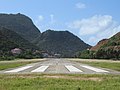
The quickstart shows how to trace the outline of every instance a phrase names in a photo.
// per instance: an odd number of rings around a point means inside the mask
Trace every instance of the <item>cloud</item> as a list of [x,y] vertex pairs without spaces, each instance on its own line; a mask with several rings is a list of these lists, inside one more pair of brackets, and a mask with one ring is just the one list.
[[103,39],[112,37],[114,35],[118,32],[120,32],[120,25],[117,26],[112,29],[108,29],[98,33],[95,33],[97,34],[89,37],[87,42],[90,43],[92,43],[94,45],[98,42]]
[[49,14],[51,15],[48,15],[48,17],[46,17],[42,15],[38,15],[36,19],[35,20],[35,24],[42,32],[50,28],[54,28],[54,27],[58,25],[56,24],[58,24],[56,19],[55,19],[53,14]]
[[75,5],[77,7],[75,8],[82,9],[86,8],[86,5],[83,3],[80,2]]
[[39,21],[43,21],[44,19],[45,18],[41,15],[38,16]]
[[80,38],[81,37],[87,37],[86,40],[87,43],[94,45],[100,40],[104,38],[109,38],[113,35],[120,31],[120,24],[119,26],[117,22],[113,20],[112,16],[108,15],[95,15],[91,17],[86,19],[79,20],[73,21],[74,22],[68,24],[68,27],[73,30],[78,30]]
[[50,24],[53,24],[57,21],[54,19],[54,15],[52,13],[50,16]]
[[34,22],[35,24],[39,29],[40,31],[43,27],[43,25],[42,25],[44,20],[44,16],[42,15],[38,15]]
[[35,21],[35,24],[38,24],[44,20],[44,17],[41,15],[39,15]]
[[106,29],[112,24],[115,22],[113,21],[111,16],[107,15],[102,16],[100,15],[96,15],[90,18],[79,20],[74,21],[68,26],[71,28],[75,29],[79,29],[80,35],[85,35],[94,34],[99,31]]

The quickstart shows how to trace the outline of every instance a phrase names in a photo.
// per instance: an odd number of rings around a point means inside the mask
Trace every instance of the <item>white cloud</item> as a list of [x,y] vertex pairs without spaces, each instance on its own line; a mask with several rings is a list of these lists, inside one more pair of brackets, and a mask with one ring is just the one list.
[[79,29],[80,36],[81,35],[85,35],[94,34],[99,31],[106,29],[112,24],[115,22],[113,21],[111,16],[107,15],[102,16],[100,15],[96,15],[92,17],[87,19],[77,20],[72,22],[69,26],[70,27],[74,29]]
[[81,37],[87,37],[86,42],[90,44],[94,45],[100,40],[104,38],[109,38],[113,35],[120,31],[120,24],[119,26],[117,22],[113,20],[112,16],[108,15],[102,15],[104,16],[100,15],[96,15],[89,18],[80,20],[78,20],[74,21],[68,25],[69,28],[73,30],[74,28],[74,30],[78,30],[80,38]]
[[49,16],[45,18],[43,15],[41,15],[37,16],[36,21],[35,19],[35,24],[42,32],[50,28],[53,28],[58,24],[56,19],[55,19],[53,14],[49,14],[51,15],[47,15]]
[[43,21],[44,19],[45,18],[41,15],[38,16],[39,21]]
[[103,39],[112,37],[114,35],[118,32],[120,32],[120,25],[113,28],[114,29],[109,29],[102,31],[98,33],[95,33],[97,34],[89,37],[87,42],[90,43],[92,43],[94,45],[98,42]]
[[76,7],[77,8],[82,9],[86,8],[86,5],[83,3],[80,2],[75,5]]
[[45,18],[41,15],[39,15],[35,21],[35,25],[36,23],[37,25],[43,21],[44,19]]
[[52,13],[50,16],[50,24],[54,24],[56,22],[54,18],[54,15]]
[[35,23],[35,24],[39,29],[40,30],[41,30],[43,26],[42,24],[44,20],[44,16],[40,15],[36,18]]

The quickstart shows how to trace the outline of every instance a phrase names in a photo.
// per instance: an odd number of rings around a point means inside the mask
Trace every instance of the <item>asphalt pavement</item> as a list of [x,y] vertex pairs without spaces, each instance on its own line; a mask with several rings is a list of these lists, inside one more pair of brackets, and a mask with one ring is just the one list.
[[0,73],[4,73],[8,74],[12,73],[16,74],[15,73],[17,74],[22,73],[44,73],[51,74],[49,73],[58,74],[120,74],[120,72],[109,69],[103,68],[94,67],[89,65],[80,63],[73,61],[71,61],[67,59],[55,58],[57,59],[53,58],[49,58],[44,61],[35,63],[34,63],[19,67],[7,69],[2,71],[0,71]]

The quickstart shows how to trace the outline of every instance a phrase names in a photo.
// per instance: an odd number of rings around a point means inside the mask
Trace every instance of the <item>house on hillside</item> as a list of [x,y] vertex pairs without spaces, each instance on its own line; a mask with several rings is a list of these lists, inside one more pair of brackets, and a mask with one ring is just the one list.
[[49,56],[48,52],[44,51],[41,52],[44,58],[48,58]]
[[61,54],[56,54],[58,53],[54,54],[55,59],[56,58],[60,58],[61,56]]
[[11,50],[11,53],[15,55],[16,54],[21,54],[22,50],[19,48],[15,48]]

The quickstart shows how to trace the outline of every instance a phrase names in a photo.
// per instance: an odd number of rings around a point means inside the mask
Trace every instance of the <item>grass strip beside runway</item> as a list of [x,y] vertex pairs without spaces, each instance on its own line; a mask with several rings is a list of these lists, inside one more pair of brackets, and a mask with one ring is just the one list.
[[77,61],[77,62],[90,65],[92,66],[105,68],[112,69],[118,71],[120,71],[120,62],[101,62],[91,61],[93,62],[87,61]]
[[13,68],[26,65],[27,64],[29,64],[39,62],[43,60],[20,60],[14,61],[16,60],[12,61],[8,61],[0,62],[0,70],[4,70],[9,68]]

